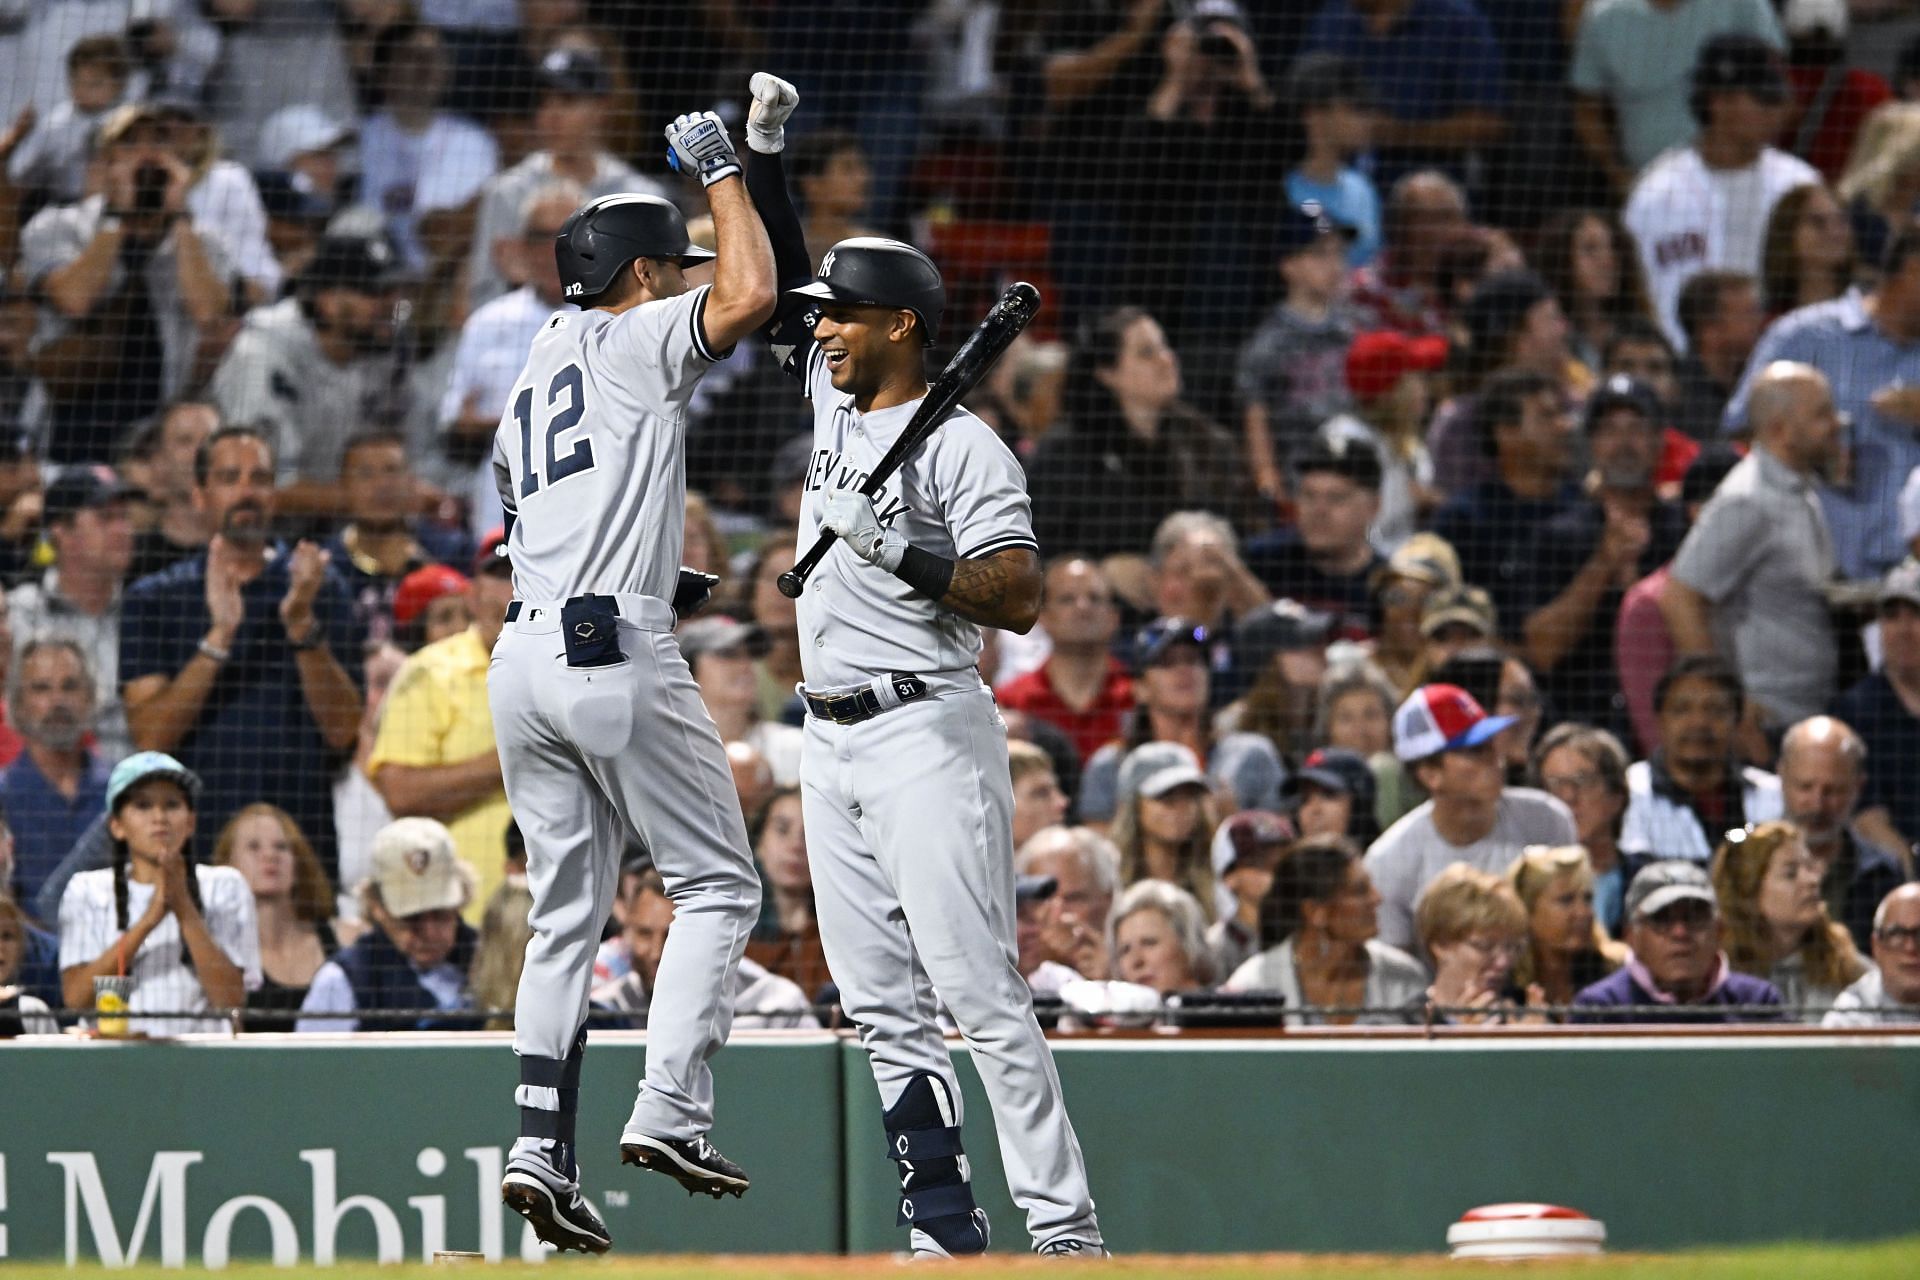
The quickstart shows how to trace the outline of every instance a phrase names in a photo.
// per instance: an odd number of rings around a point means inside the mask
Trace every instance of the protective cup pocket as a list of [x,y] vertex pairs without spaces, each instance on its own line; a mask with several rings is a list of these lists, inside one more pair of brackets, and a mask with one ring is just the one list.
[[606,758],[614,756],[626,749],[631,737],[633,716],[630,692],[617,686],[625,682],[607,681],[605,691],[597,690],[590,678],[570,703],[567,714],[571,735],[580,749],[595,757]]
[[588,668],[611,665],[620,662],[624,656],[619,639],[619,616],[616,603],[610,596],[584,595],[567,601],[561,610],[561,629],[568,665],[575,668]]

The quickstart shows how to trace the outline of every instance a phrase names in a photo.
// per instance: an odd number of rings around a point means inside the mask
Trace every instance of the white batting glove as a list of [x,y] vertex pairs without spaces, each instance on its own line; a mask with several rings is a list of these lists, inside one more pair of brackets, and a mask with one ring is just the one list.
[[826,497],[822,510],[822,525],[833,532],[865,561],[891,573],[899,568],[908,545],[905,535],[891,528],[883,528],[877,518],[871,499],[855,490],[834,490]]
[[799,100],[797,89],[790,83],[767,72],[755,72],[750,80],[751,104],[748,111],[747,141],[752,150],[764,154],[776,154],[784,149],[784,124],[795,109]]
[[727,177],[742,174],[741,164],[723,123],[714,112],[704,111],[679,115],[664,131],[669,147],[668,161],[677,172],[697,172],[704,186],[709,186]]

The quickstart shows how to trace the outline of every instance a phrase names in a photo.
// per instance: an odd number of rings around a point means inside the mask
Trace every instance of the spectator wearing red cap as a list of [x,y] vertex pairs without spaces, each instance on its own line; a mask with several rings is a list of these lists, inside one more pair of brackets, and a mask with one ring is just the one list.
[[1112,586],[1097,561],[1072,553],[1054,560],[1047,568],[1039,623],[1052,643],[1048,657],[1038,668],[997,687],[995,699],[1004,710],[1024,712],[1058,728],[1070,738],[1083,766],[1104,743],[1119,737],[1135,701],[1133,682],[1126,666],[1110,651],[1121,622]]
[[473,620],[469,600],[470,580],[457,570],[443,564],[429,564],[413,570],[400,580],[394,592],[392,611],[395,642],[410,652],[465,630]]
[[447,824],[462,858],[479,876],[478,891],[464,904],[470,920],[476,923],[505,871],[502,854],[510,814],[503,786],[486,683],[488,663],[513,591],[504,535],[498,531],[487,538],[476,558],[468,596],[473,621],[464,631],[426,646],[411,657],[396,675],[383,712],[367,773],[396,817],[431,817]]
[[1489,716],[1469,694],[1453,685],[1424,685],[1403,703],[1394,716],[1394,752],[1432,797],[1388,829],[1366,854],[1366,867],[1382,897],[1379,918],[1379,939],[1393,946],[1410,949],[1415,942],[1414,907],[1424,887],[1455,861],[1501,874],[1528,844],[1570,845],[1576,838],[1572,816],[1564,804],[1539,790],[1506,786],[1495,737],[1516,721],[1512,716]]
[[1441,496],[1434,489],[1433,463],[1421,436],[1432,402],[1432,392],[1428,375],[1445,366],[1448,350],[1444,337],[1410,337],[1389,329],[1360,334],[1348,350],[1344,375],[1353,399],[1352,411],[1327,420],[1319,433],[1329,441],[1358,440],[1373,448],[1380,461],[1379,509],[1370,532],[1374,546],[1388,556],[1410,536],[1423,516],[1437,505]]

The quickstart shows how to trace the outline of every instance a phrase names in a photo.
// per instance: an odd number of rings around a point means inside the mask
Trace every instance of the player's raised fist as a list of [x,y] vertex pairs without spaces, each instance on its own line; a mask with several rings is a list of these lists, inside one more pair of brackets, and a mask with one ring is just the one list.
[[784,125],[799,102],[798,90],[790,83],[768,72],[755,72],[749,81],[751,102],[748,113],[747,142],[752,149],[763,154],[779,153],[784,147]]
[[664,131],[669,147],[668,161],[676,171],[697,173],[705,187],[742,172],[740,162],[723,122],[711,110],[679,115]]

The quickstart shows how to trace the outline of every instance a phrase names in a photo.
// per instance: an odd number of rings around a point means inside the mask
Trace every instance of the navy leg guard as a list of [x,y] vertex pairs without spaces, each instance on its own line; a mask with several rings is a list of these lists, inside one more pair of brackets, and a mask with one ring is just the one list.
[[519,1107],[522,1137],[557,1143],[561,1159],[554,1162],[556,1167],[571,1174],[580,1081],[586,1035],[583,1027],[565,1059],[524,1056],[520,1058],[520,1081],[523,1089],[552,1089],[557,1097],[557,1110],[527,1105],[524,1096]]
[[889,1158],[898,1164],[902,1188],[897,1223],[923,1231],[946,1255],[960,1256],[984,1252],[987,1246],[985,1215],[978,1211],[971,1192],[968,1170],[952,1102],[944,1082],[930,1073],[917,1073],[884,1116]]

